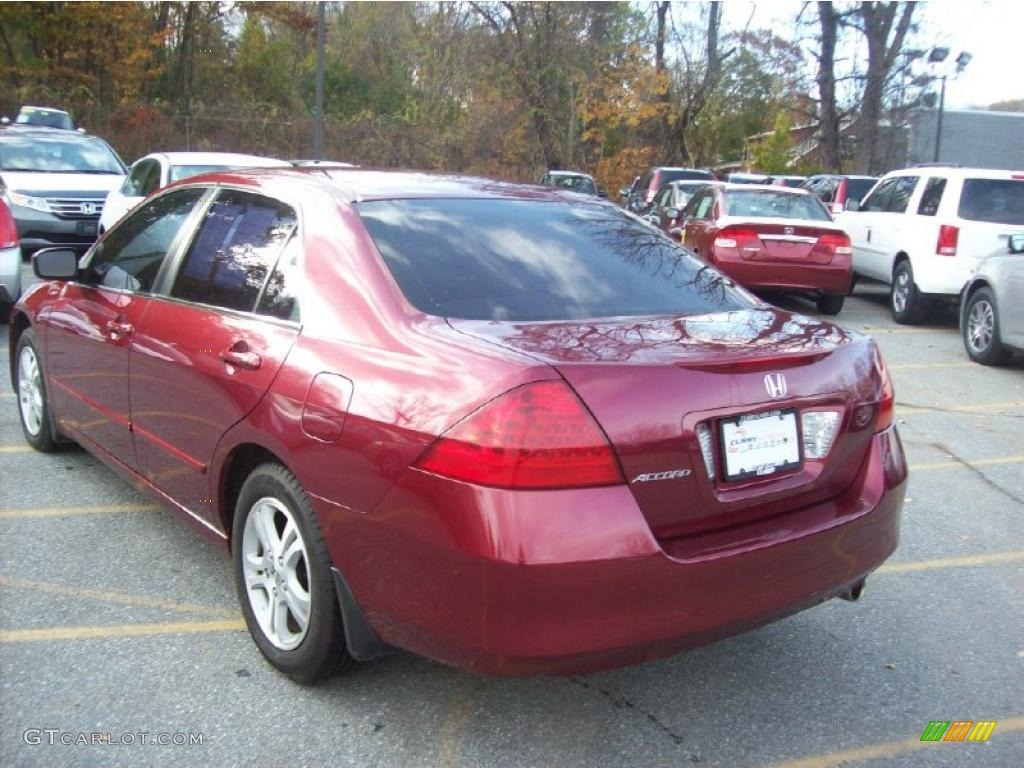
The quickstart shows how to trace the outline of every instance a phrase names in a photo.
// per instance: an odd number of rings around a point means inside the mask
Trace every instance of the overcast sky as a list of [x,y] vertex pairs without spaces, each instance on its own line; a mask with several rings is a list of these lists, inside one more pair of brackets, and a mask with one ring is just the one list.
[[[1021,76],[1024,38],[1024,0],[928,0],[919,2],[915,14],[920,26],[917,42],[921,45],[945,45],[951,48],[951,61],[961,51],[969,51],[973,57],[967,69],[956,79],[947,83],[946,105],[950,108],[986,107],[993,102],[1024,98],[1024,80]],[[753,10],[752,27],[774,27],[782,36],[793,37],[793,19],[804,3],[796,0],[726,0],[724,19],[730,28],[744,27]],[[813,7],[804,13],[814,13]]]

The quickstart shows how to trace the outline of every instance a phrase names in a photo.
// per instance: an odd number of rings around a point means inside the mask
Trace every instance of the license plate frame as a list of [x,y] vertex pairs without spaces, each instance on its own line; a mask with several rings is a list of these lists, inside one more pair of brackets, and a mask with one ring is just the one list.
[[[718,436],[722,459],[722,469],[725,482],[734,482],[752,478],[774,476],[803,466],[802,442],[797,409],[787,408],[747,413],[722,419],[718,423]],[[746,448],[734,442],[738,439],[750,440]],[[778,419],[778,424],[772,424],[771,419]],[[749,460],[751,464],[739,464]]]
[[98,222],[94,221],[79,221],[76,225],[76,234],[80,236],[95,236],[98,232]]

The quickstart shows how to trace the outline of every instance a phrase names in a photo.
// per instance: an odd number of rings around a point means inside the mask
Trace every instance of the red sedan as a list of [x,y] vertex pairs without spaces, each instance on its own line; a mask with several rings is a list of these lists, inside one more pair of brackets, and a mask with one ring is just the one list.
[[814,295],[819,312],[833,316],[840,311],[850,287],[852,275],[852,250],[850,238],[832,218],[818,199],[806,191],[776,186],[724,184],[713,184],[692,199],[667,228],[672,233],[678,232],[683,242],[711,264],[746,287],[754,289],[777,289]]
[[72,251],[45,249],[34,256],[39,282],[16,304],[10,335],[12,370],[25,438],[41,452],[73,439],[231,553],[242,611],[257,646],[272,664],[299,681],[314,681],[393,646],[485,673],[525,674],[596,669],[650,659],[749,629],[834,597],[858,598],[865,578],[895,550],[907,470],[893,418],[893,386],[872,341],[822,321],[766,306],[659,232],[609,204],[554,190],[470,178],[364,170],[293,170],[216,173],[192,178],[157,193],[110,230],[78,264]]

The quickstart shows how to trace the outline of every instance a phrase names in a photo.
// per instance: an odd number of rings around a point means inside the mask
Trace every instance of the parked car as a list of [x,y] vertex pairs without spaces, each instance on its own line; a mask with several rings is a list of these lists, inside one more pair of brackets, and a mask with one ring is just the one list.
[[709,263],[748,288],[782,290],[813,295],[820,313],[834,315],[840,312],[851,283],[851,243],[843,228],[834,222],[819,200],[805,191],[776,186],[722,184],[718,183],[698,192],[683,210],[682,241]]
[[1001,247],[979,263],[965,285],[960,314],[960,327],[967,353],[973,361],[986,365],[998,365],[1007,362],[1013,352],[1024,354],[1024,233],[1009,236],[1007,245]]
[[734,184],[750,184],[763,185],[769,183],[769,178],[766,174],[743,172],[734,172],[727,175],[727,183]]
[[572,171],[552,170],[544,174],[540,181],[541,185],[554,187],[582,194],[605,198],[605,192],[596,183],[592,176],[584,173]]
[[664,167],[650,167],[630,191],[626,207],[633,212],[641,215],[647,213],[657,194],[665,185],[672,181],[681,180],[698,180],[715,181],[712,171],[692,168]]
[[99,233],[105,232],[128,211],[149,195],[173,182],[201,173],[230,169],[268,167],[290,167],[294,163],[277,159],[244,154],[213,152],[157,152],[142,157],[133,164],[122,185],[108,193],[99,222]]
[[671,181],[660,192],[647,216],[649,221],[667,233],[678,235],[678,228],[682,210],[697,191],[707,186],[709,182],[705,180]]
[[6,322],[12,307],[19,297],[21,292],[21,268],[22,260],[15,222],[5,202],[0,198],[0,322]]
[[817,196],[826,206],[832,214],[837,215],[846,210],[848,202],[853,205],[860,203],[879,179],[873,176],[833,175],[822,174],[809,177],[802,186]]
[[952,167],[929,166],[895,171],[885,175],[860,204],[838,216],[853,241],[853,267],[856,274],[890,284],[890,310],[897,323],[919,323],[936,301],[956,302],[977,261],[997,248],[1004,246],[1010,234],[1024,233],[1024,173]]
[[868,337],[764,304],[652,228],[613,206],[556,190],[448,175],[351,170],[212,173],[179,182],[149,198],[108,232],[79,263],[71,250],[38,251],[32,263],[41,281],[16,306],[9,338],[19,413],[27,442],[43,452],[71,437],[230,552],[243,614],[256,644],[271,664],[300,681],[314,681],[393,645],[478,672],[518,675],[596,669],[650,659],[760,625],[836,596],[856,599],[867,576],[895,550],[908,470],[893,419],[894,391],[876,345]]
[[[25,126],[44,127],[65,130],[75,130],[76,128],[73,120],[67,111],[52,108],[31,106],[22,106],[15,118],[14,125]],[[10,120],[4,116],[0,123],[6,126],[11,124]]]
[[30,253],[38,248],[59,245],[84,250],[96,240],[98,223],[107,193],[123,183],[125,171],[122,161],[106,142],[97,137],[49,128],[12,127],[0,132],[0,195],[8,205],[15,220],[22,249]]
[[807,180],[807,176],[791,175],[774,175],[769,177],[767,183],[774,185],[800,189]]

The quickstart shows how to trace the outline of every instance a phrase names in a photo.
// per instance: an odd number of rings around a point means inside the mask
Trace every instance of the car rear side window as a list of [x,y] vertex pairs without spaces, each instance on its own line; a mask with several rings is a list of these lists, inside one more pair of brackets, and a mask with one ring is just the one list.
[[295,211],[283,203],[261,195],[234,190],[223,190],[208,211],[182,263],[171,290],[171,296],[184,300],[241,311],[253,311],[259,295],[285,244],[297,226]]
[[414,306],[427,314],[465,319],[527,321],[560,320],[621,316],[688,315],[740,309],[751,306],[749,300],[710,268],[668,237],[609,205],[599,204],[483,199],[424,199],[362,202],[357,208],[369,233],[403,293]]
[[161,267],[183,223],[205,191],[201,188],[191,188],[171,192],[147,203],[133,212],[106,236],[93,251],[89,263],[87,282],[111,288],[141,292],[150,292]]
[[965,179],[959,205],[958,214],[961,219],[1011,225],[1024,225],[1024,180],[1006,179]]
[[928,178],[917,211],[918,215],[933,216],[937,214],[946,185],[947,181],[945,178],[937,177]]
[[300,316],[298,295],[299,279],[299,262],[300,244],[298,238],[293,236],[282,253],[260,298],[257,313],[288,321],[299,322]]

